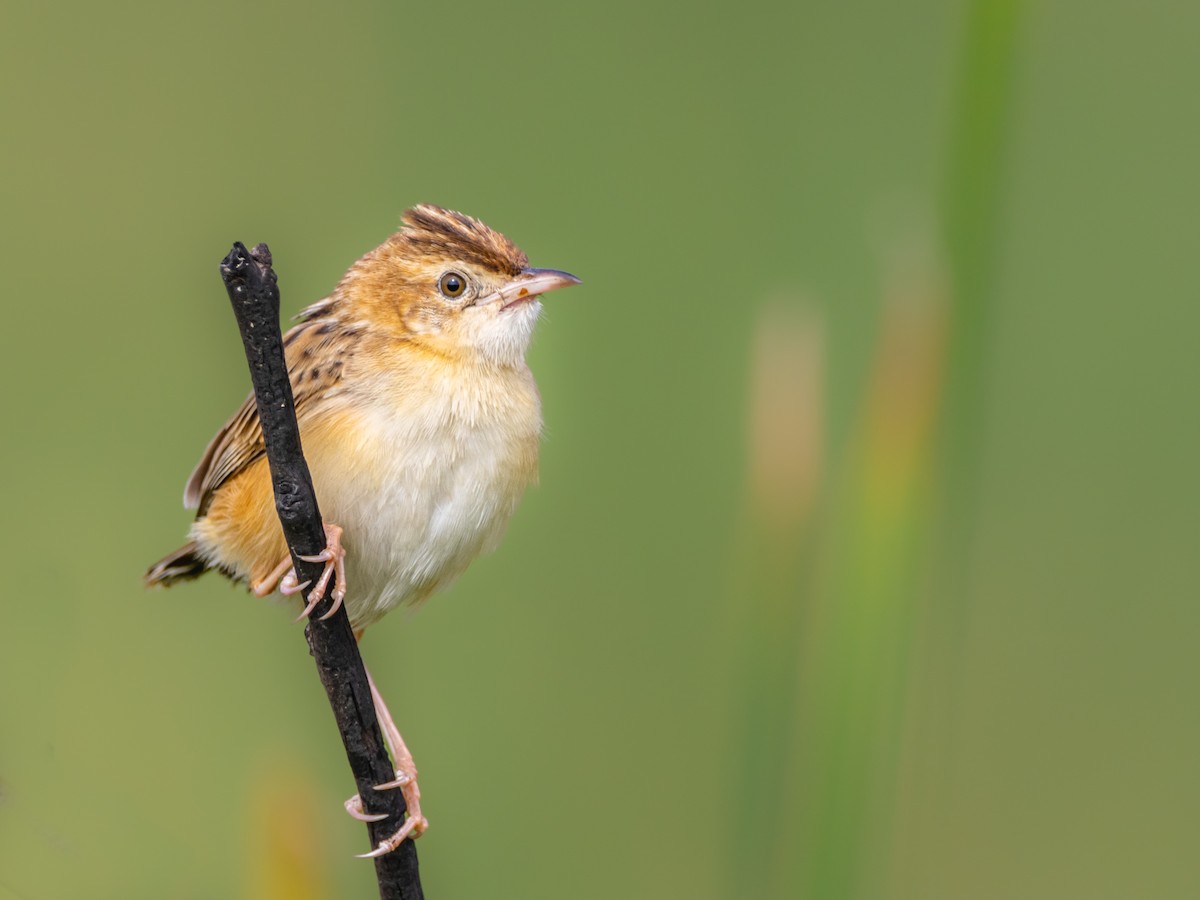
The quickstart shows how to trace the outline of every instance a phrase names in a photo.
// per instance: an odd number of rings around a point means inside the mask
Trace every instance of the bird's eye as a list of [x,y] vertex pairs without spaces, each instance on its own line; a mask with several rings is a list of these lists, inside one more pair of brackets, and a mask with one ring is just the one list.
[[448,272],[441,276],[438,285],[440,292],[448,298],[456,299],[462,296],[466,289],[467,283],[465,277],[456,272]]

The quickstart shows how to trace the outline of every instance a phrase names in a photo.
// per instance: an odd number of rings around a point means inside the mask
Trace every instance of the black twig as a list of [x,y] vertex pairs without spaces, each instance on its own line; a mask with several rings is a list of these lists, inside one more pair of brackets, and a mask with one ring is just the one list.
[[[279,320],[280,296],[268,246],[260,243],[251,251],[238,241],[221,265],[221,273],[239,326],[252,379],[280,520],[300,583],[320,578],[323,564],[305,562],[299,557],[318,555],[327,542],[307,464],[303,456],[283,348]],[[377,792],[372,787],[395,777],[377,721],[364,666],[344,608],[324,622],[319,619],[331,606],[332,579],[325,596],[310,616],[304,632],[336,720],[364,808],[373,813],[386,811],[388,819],[367,825],[373,847],[400,827],[406,809],[399,789]],[[374,860],[380,895],[385,900],[422,900],[416,846],[408,839],[395,851]]]

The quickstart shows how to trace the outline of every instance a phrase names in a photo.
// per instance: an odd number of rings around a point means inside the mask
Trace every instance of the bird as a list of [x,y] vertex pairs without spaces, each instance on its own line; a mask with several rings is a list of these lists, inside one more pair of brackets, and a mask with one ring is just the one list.
[[[353,264],[328,296],[303,310],[283,341],[303,448],[325,522],[327,548],[313,560],[326,564],[316,586],[297,583],[276,511],[262,432],[252,393],[212,439],[185,485],[183,506],[197,510],[185,544],[147,569],[145,585],[167,587],[214,570],[249,587],[256,596],[310,592],[301,619],[312,611],[332,578],[335,607],[343,602],[356,638],[393,608],[416,605],[449,586],[477,557],[496,549],[525,490],[536,482],[543,420],[539,392],[526,360],[545,293],[581,283],[577,277],[561,270],[530,267],[526,255],[508,238],[470,215],[425,203],[404,212],[400,229]],[[365,857],[379,856],[426,832],[414,761],[380,693],[367,673],[376,711],[392,756],[397,779],[380,787],[400,788],[408,809],[402,826]],[[378,821],[355,796],[345,803],[348,813],[365,821]]]

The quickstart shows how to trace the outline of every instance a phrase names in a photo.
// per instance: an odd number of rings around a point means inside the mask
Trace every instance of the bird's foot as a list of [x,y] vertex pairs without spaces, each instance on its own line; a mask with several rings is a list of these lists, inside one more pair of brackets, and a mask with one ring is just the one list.
[[[343,602],[346,593],[347,583],[345,571],[345,551],[341,543],[343,528],[331,523],[326,523],[324,527],[326,538],[326,548],[314,556],[304,556],[298,557],[307,562],[314,563],[321,562],[325,563],[323,571],[314,588],[308,595],[308,604],[295,621],[299,622],[308,617],[323,597],[331,577],[335,577],[334,588],[331,595],[333,602],[328,612],[319,618],[323,621],[334,615]],[[280,584],[281,593],[296,593],[304,590],[308,582],[300,585],[293,569],[283,579]]]
[[[381,841],[374,851],[364,854],[359,854],[359,858],[376,858],[396,850],[405,839],[410,838],[416,840],[429,828],[429,822],[420,812],[420,792],[416,778],[416,770],[410,766],[405,770],[397,772],[397,777],[392,781],[374,786],[377,790],[400,789],[407,808],[407,815],[404,823],[399,830],[389,837]],[[385,816],[364,813],[360,797],[356,795],[345,802],[347,812],[353,817],[362,821],[381,821]]]
[[[400,829],[384,840],[370,853],[362,854],[360,858],[376,858],[394,851],[408,838],[417,839],[429,828],[428,820],[422,815],[420,807],[420,792],[417,781],[417,771],[411,755],[385,703],[368,671],[367,678],[380,728],[393,760],[396,777],[391,781],[374,786],[376,791],[400,788],[406,806],[407,816]],[[345,803],[347,812],[353,817],[362,821],[380,821],[384,816],[366,813],[359,795],[355,795]]]
[[[340,542],[344,530],[335,524],[325,522],[326,548],[317,555],[298,557],[304,561],[325,563],[324,569],[316,584],[307,596],[307,605],[295,621],[299,622],[308,617],[323,597],[331,578],[335,578],[331,609],[320,618],[324,620],[335,614],[345,598],[347,586],[345,570],[345,550]],[[303,591],[312,583],[308,580],[300,584],[289,555],[269,575],[251,584],[251,590],[257,596],[265,598],[277,588],[282,595],[289,596]]]

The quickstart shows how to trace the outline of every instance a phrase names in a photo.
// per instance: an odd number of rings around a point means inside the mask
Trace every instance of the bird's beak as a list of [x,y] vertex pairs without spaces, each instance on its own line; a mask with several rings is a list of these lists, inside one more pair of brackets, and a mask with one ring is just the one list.
[[486,302],[499,301],[503,310],[522,302],[533,299],[547,292],[581,283],[580,279],[566,272],[552,269],[525,268],[509,282],[484,300]]

